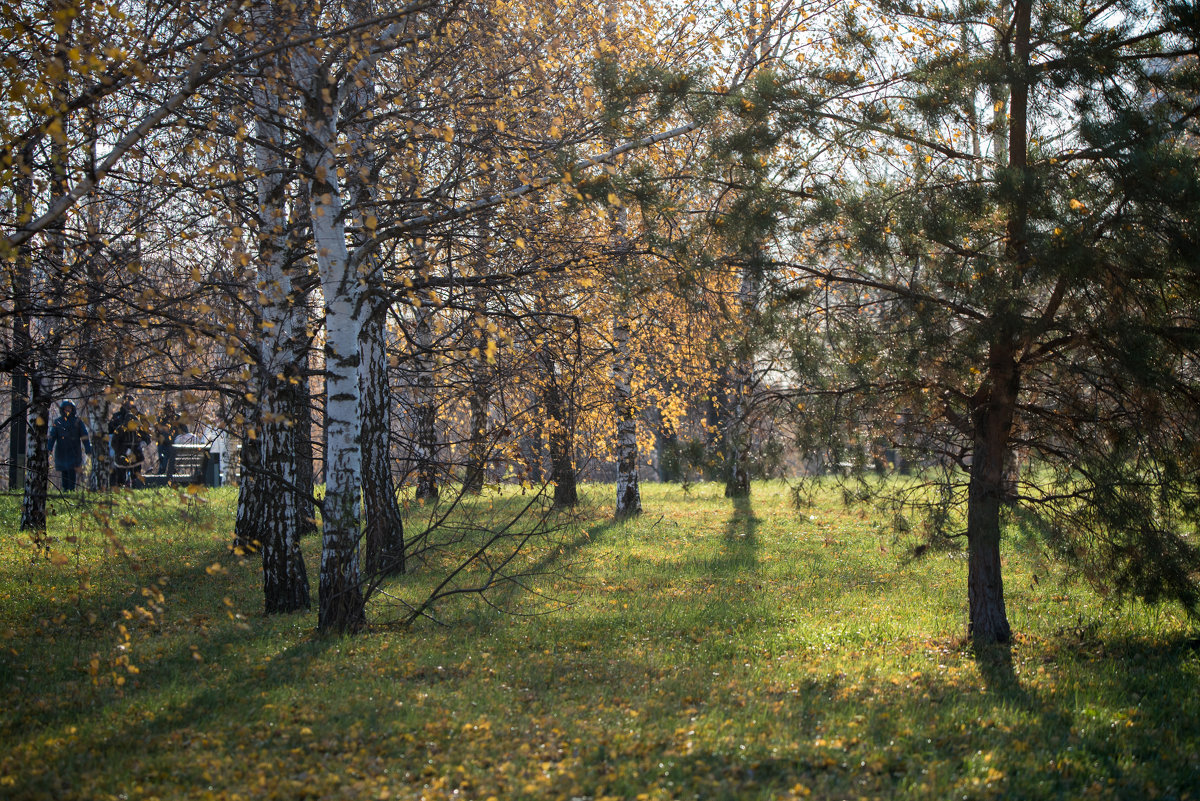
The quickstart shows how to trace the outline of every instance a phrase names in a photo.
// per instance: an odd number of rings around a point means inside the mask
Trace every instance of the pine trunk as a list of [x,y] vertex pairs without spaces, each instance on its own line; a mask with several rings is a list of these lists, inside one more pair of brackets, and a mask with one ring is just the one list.
[[1000,549],[1000,513],[1003,500],[1006,456],[1015,412],[1020,378],[1011,347],[997,346],[992,349],[988,374],[972,417],[975,436],[969,476],[967,526],[968,558],[969,634],[976,643],[1009,642],[1011,631],[1006,613],[1002,579]]
[[[725,426],[723,434],[724,446],[725,496],[731,498],[746,498],[751,494],[749,468],[750,434],[749,417],[753,375],[753,361],[748,340],[739,342],[729,374],[730,380],[727,398],[729,408],[724,420]],[[738,293],[738,307],[744,323],[742,331],[749,331],[751,327],[748,319],[754,312],[757,304],[758,286],[753,267],[747,266],[743,270]]]
[[[1001,318],[989,349],[986,377],[973,400],[972,421],[974,440],[969,480],[967,533],[969,554],[968,572],[969,636],[977,643],[1007,642],[1012,638],[1004,601],[1000,547],[1000,511],[1005,498],[1006,468],[1011,462],[1010,445],[1020,386],[1020,377],[1016,339],[1004,319],[1011,311],[1002,307],[995,313]],[[1011,84],[1007,159],[1009,168],[1018,172],[1023,186],[1028,171],[1027,136],[1028,77],[1032,0],[1016,0],[1014,7],[1014,52],[1017,70]],[[1026,235],[1028,208],[1026,195],[1019,185],[1011,202],[1006,225],[1004,258],[1013,268],[1017,282],[1027,260]]]

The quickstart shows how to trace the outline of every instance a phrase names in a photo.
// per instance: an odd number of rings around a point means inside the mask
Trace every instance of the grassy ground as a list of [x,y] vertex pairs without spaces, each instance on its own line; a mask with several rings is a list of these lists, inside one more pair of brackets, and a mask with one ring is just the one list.
[[[586,519],[529,557],[532,564],[559,568],[534,584],[545,596],[503,593],[493,600],[524,614],[502,614],[468,599],[439,613],[454,625],[381,626],[354,638],[316,638],[314,614],[262,618],[257,564],[227,553],[234,496],[225,489],[201,497],[144,491],[117,503],[108,534],[75,499],[56,500],[50,543],[37,547],[15,533],[16,502],[0,501],[0,799],[196,798],[993,798],[1196,798],[1200,793],[1200,660],[1195,629],[1174,611],[1115,604],[1061,578],[1031,543],[1010,539],[1005,555],[1009,615],[1019,636],[1011,649],[977,658],[964,645],[966,559],[951,551],[906,561],[906,547],[864,509],[846,508],[831,499],[797,513],[782,485],[762,484],[749,504],[731,505],[712,484],[691,489],[645,486],[645,515],[630,524],[607,523],[609,487],[592,487]],[[428,566],[388,589],[419,594],[433,568]],[[394,601],[381,595],[372,614],[395,618]],[[315,591],[317,542],[304,541]]]

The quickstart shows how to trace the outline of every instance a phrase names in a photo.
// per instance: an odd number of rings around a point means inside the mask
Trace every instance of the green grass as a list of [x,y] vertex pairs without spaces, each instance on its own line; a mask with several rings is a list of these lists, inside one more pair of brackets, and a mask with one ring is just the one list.
[[[1013,647],[977,658],[964,644],[966,562],[961,553],[934,552],[918,561],[869,510],[842,506],[832,492],[804,511],[792,510],[783,484],[756,484],[751,502],[734,507],[714,485],[644,488],[644,516],[628,524],[609,523],[611,487],[587,487],[588,513],[531,552],[524,564],[544,570],[531,595],[502,588],[493,600],[522,614],[502,614],[468,596],[438,610],[447,627],[424,620],[409,630],[385,623],[351,639],[314,636],[315,614],[263,618],[257,561],[228,554],[235,494],[221,489],[198,499],[164,490],[115,500],[110,534],[80,499],[56,499],[49,542],[37,547],[15,533],[16,499],[0,498],[0,635],[0,799],[200,798],[497,799],[516,798],[1196,798],[1200,793],[1200,664],[1196,629],[1174,610],[1117,604],[1063,578],[1028,541],[1011,537],[1004,552],[1009,615],[1018,635]],[[397,597],[419,598],[440,561],[436,559],[371,603],[373,620],[397,619]],[[317,541],[303,541],[315,592]],[[487,500],[461,517],[487,521]],[[517,498],[491,500],[497,519]]]

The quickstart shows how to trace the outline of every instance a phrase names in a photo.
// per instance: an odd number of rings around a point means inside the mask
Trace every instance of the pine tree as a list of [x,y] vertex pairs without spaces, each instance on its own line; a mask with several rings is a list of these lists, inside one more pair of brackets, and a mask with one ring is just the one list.
[[1060,553],[1100,585],[1153,599],[1172,598],[1195,611],[1200,554],[1185,536],[1200,499],[1196,460],[1180,450],[1195,434],[1195,272],[1200,183],[1194,146],[1197,88],[1195,66],[1170,61],[1196,48],[1196,13],[1181,6],[1017,1],[1011,5],[968,3],[941,10],[901,2],[882,9],[899,32],[892,42],[852,29],[846,35],[861,54],[911,63],[898,75],[826,74],[796,92],[794,108],[814,108],[816,87],[856,86],[856,106],[824,107],[835,124],[821,130],[856,158],[856,167],[816,213],[822,245],[799,259],[803,273],[835,287],[822,312],[837,319],[843,336],[829,339],[843,365],[841,398],[860,398],[851,420],[871,421],[877,434],[898,442],[925,442],[925,456],[953,460],[950,493],[964,502],[971,637],[979,643],[1011,638],[1000,569],[1004,511],[1013,507],[1038,524]]

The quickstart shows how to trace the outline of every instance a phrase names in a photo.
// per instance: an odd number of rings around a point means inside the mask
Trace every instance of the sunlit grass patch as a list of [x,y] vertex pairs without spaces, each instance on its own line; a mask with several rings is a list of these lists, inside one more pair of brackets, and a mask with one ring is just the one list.
[[[220,489],[192,506],[180,493],[117,497],[107,517],[65,505],[52,519],[48,553],[12,533],[0,545],[0,601],[5,609],[0,656],[0,796],[7,798],[700,798],[1193,797],[1200,768],[1200,660],[1195,629],[1170,607],[1120,606],[1062,578],[1031,542],[1014,540],[1005,551],[1006,587],[1017,640],[1011,648],[977,656],[964,644],[966,562],[953,550],[910,559],[904,542],[872,509],[845,505],[835,491],[819,494],[813,506],[795,509],[783,484],[758,484],[749,503],[734,505],[712,484],[690,488],[644,485],[644,514],[633,522],[611,522],[611,486],[587,486],[581,514],[548,517],[554,536],[529,541],[527,590],[498,586],[491,603],[466,596],[407,629],[387,622],[395,607],[384,594],[371,601],[376,627],[355,638],[318,638],[313,614],[263,618],[257,559],[229,553],[235,493]],[[457,556],[450,545],[382,587],[394,598],[417,598]],[[520,497],[480,497],[470,509],[470,544],[503,519]],[[302,541],[315,589],[318,540]],[[419,532],[421,516],[410,508],[409,530]]]

